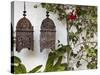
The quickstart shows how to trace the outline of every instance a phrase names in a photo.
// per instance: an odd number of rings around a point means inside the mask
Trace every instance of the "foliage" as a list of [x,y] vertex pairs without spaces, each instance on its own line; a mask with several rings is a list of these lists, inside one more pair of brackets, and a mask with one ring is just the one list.
[[[67,51],[68,54],[71,49],[69,45],[65,45],[59,44],[61,46],[57,49],[55,50],[51,50],[53,51],[49,53],[47,61],[45,68],[45,70],[43,71],[47,72],[58,71],[62,71],[67,70],[67,68],[68,64],[66,63],[62,63],[63,58],[64,60],[64,55]],[[56,61],[56,62],[55,63],[55,61]]]
[[58,18],[59,20],[63,20],[66,16],[66,12],[64,11],[64,7],[60,4],[52,4],[42,3],[42,5],[41,3],[42,7],[47,9],[48,11],[53,12],[56,14],[58,14],[59,17]]
[[24,65],[22,64],[18,64],[18,66],[14,66],[14,74],[26,73],[26,69]]
[[34,68],[30,71],[28,72],[31,73],[40,72],[38,70],[43,66],[41,65],[40,65]]
[[[41,6],[46,9],[47,9],[47,11],[54,13],[58,15],[58,20],[62,21],[66,20],[65,25],[66,23],[67,41],[69,46],[72,47],[71,54],[69,51],[69,57],[67,58],[69,63],[68,64],[69,67],[73,68],[73,66],[69,66],[70,64],[70,60],[74,62],[75,58],[77,62],[76,63],[76,67],[78,68],[82,65],[80,61],[83,60],[87,62],[87,68],[89,69],[93,69],[97,68],[97,7],[95,6],[88,6],[74,5],[70,5],[58,4],[42,3],[41,2]],[[78,48],[77,53],[74,53],[75,48]],[[61,55],[60,52],[60,51],[56,54]],[[64,49],[60,50],[63,51],[64,51]],[[74,61],[73,59],[74,57]],[[68,54],[67,55],[68,57]]]
[[18,57],[14,56],[13,56],[10,58],[14,60],[11,60],[11,63],[15,62],[13,63],[19,63],[20,65],[21,61]]
[[[22,62],[19,57],[15,56],[12,56],[11,59],[12,60],[11,63],[12,71],[14,68],[14,74],[19,74],[23,73],[21,74],[26,73],[30,73],[39,72],[39,71],[42,66],[42,65],[37,66],[28,72],[27,71],[25,65],[24,67],[24,63],[23,65]],[[13,62],[13,60],[14,60],[14,61]]]
[[[67,51],[68,52],[68,54],[71,49],[72,48],[68,45],[64,45],[60,44],[60,41],[58,45],[59,47],[59,48],[55,50],[53,50],[48,54],[48,58],[45,66],[44,72],[60,71],[68,70],[68,66],[67,68],[68,64],[66,63],[62,63],[63,58],[64,60],[64,55]],[[30,73],[41,72],[39,71],[42,66],[43,65],[39,65],[34,68],[28,72],[27,71],[25,65],[24,67],[24,63],[23,65],[22,62],[19,57],[15,56],[10,57],[12,58],[12,61],[14,58],[14,62],[13,60],[11,65],[13,69],[14,67],[14,74],[26,73]]]

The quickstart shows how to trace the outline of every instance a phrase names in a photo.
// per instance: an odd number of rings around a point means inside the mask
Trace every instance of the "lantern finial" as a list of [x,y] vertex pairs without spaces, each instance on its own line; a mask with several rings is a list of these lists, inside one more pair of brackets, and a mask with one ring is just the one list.
[[49,17],[49,13],[50,12],[46,11],[47,15],[46,14],[47,18]]
[[26,5],[24,1],[24,7],[23,16],[26,16]]

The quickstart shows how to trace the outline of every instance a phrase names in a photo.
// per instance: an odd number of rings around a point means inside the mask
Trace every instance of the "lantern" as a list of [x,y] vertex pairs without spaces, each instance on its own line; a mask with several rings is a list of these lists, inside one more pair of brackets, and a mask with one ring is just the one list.
[[25,1],[24,3],[24,9],[23,13],[24,13],[22,18],[18,21],[16,28],[16,51],[20,52],[23,48],[28,48],[29,50],[33,50],[33,46],[34,48],[33,43],[33,38],[34,40],[33,33],[33,27],[31,23],[27,17],[26,19],[26,12],[25,8],[26,10],[25,5]]
[[41,51],[42,53],[43,49],[55,49],[55,44],[56,32],[56,28],[54,23],[53,20],[52,21],[49,17],[49,12],[47,11],[46,13],[48,14],[46,15],[47,17],[48,18],[44,19],[41,25],[41,29],[40,32],[41,30],[40,39],[40,53]]

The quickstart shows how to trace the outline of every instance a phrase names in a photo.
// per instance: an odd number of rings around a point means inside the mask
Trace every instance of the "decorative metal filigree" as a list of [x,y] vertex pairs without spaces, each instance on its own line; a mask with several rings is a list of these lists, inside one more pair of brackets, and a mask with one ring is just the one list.
[[42,52],[42,50],[46,48],[47,49],[54,49],[55,47],[55,42],[56,32],[56,28],[54,23],[49,17],[49,12],[47,10],[47,16],[46,14],[47,18],[45,19],[44,19],[41,25],[41,29],[40,40],[40,52]]
[[28,48],[29,50],[33,50],[34,45],[33,44],[33,38],[34,40],[33,33],[33,27],[30,21],[24,16],[26,16],[25,3],[24,1],[24,9],[23,13],[25,13],[23,15],[24,17],[19,20],[16,27],[16,51],[20,52],[23,48]]

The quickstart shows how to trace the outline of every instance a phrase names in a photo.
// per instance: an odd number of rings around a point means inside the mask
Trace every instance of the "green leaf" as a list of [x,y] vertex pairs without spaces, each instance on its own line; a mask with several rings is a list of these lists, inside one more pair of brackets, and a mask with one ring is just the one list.
[[14,66],[14,74],[20,74],[27,73],[26,70],[25,66],[22,64],[17,65],[19,66]]
[[16,56],[12,56],[11,59],[11,63],[16,63],[20,64],[21,62],[20,58]]
[[73,32],[69,32],[69,39],[72,40],[74,38],[75,34]]
[[74,58],[78,55],[73,52],[71,52],[71,56],[73,56]]
[[34,4],[34,8],[37,8],[39,6],[35,5]]
[[81,65],[80,61],[77,61],[76,67],[79,68],[82,64]]
[[28,72],[31,73],[39,72],[39,71],[42,66],[43,65],[38,65],[40,66],[37,66],[30,71]]
[[46,5],[45,3],[41,3],[41,5],[44,9]]
[[63,58],[64,57],[60,56],[57,61],[55,65],[55,66],[61,64]]
[[97,67],[97,62],[90,62],[87,64],[87,68],[90,69],[96,69]]
[[72,49],[70,45],[67,45],[66,48],[67,53],[69,54]]
[[67,67],[68,69],[68,64],[67,63],[64,63],[60,64],[56,66],[53,67],[53,71],[64,71]]
[[95,48],[91,47],[92,48],[88,48],[87,51],[87,57],[97,57],[97,53]]
[[43,71],[47,72],[51,71],[55,60],[57,57],[58,56],[54,53],[50,52],[48,56],[47,62],[45,68],[45,70]]
[[70,42],[72,40],[73,43],[77,43],[78,39],[77,33],[71,32],[69,32],[69,38]]
[[58,40],[58,43],[60,43],[60,40]]
[[55,51],[56,55],[61,56],[63,56],[66,52],[66,45],[64,46],[63,44],[62,47],[61,47],[56,50]]
[[60,56],[55,64],[52,69],[52,71],[58,71],[59,70],[59,66],[60,66],[63,58],[64,57]]

